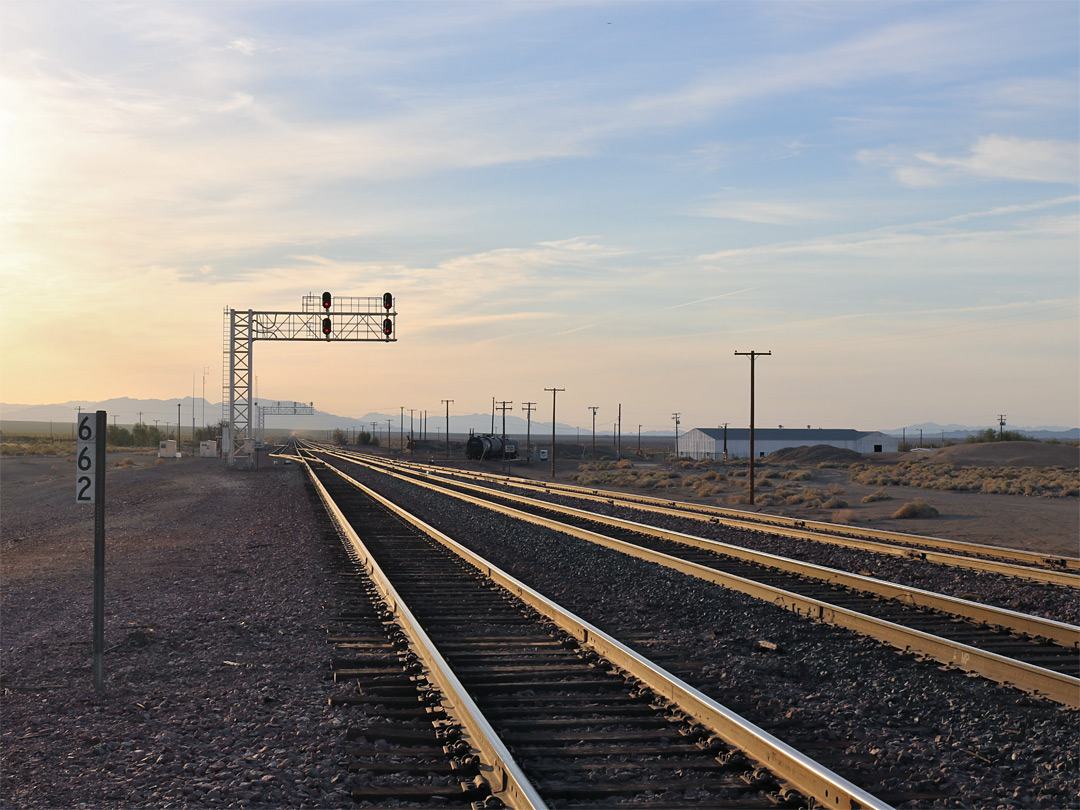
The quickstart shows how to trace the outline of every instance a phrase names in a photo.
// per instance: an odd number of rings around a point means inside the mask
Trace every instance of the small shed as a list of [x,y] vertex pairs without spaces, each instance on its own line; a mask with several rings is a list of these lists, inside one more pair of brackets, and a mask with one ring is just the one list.
[[217,442],[213,440],[200,441],[199,458],[216,458],[218,455]]
[[177,442],[174,440],[163,440],[159,442],[158,458],[174,458],[178,456],[177,447]]

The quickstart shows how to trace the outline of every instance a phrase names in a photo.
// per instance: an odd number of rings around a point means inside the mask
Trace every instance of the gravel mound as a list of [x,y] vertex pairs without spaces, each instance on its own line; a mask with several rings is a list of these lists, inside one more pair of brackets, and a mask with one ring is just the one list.
[[1080,468],[1080,447],[1067,445],[1053,445],[1040,442],[1013,441],[955,445],[920,454],[922,460],[940,463],[980,466],[1010,466],[1044,468],[1055,467]]
[[804,446],[790,448],[783,448],[765,457],[765,462],[780,464],[817,464],[825,462],[848,463],[865,461],[863,454],[853,450],[825,445]]

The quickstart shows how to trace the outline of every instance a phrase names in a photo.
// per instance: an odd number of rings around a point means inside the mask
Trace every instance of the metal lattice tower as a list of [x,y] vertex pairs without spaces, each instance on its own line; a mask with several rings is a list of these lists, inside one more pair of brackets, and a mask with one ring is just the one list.
[[321,296],[303,295],[301,311],[265,311],[225,309],[225,380],[223,400],[227,435],[223,437],[223,450],[228,447],[227,460],[230,467],[253,468],[255,438],[252,417],[252,351],[255,340],[324,341],[338,340],[396,342],[396,311],[394,298],[389,292],[380,297],[331,297],[326,293]]

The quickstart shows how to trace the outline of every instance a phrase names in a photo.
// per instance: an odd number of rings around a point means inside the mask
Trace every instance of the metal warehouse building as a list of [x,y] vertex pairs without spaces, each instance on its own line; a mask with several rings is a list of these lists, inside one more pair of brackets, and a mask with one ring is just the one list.
[[[876,431],[861,431],[850,429],[767,429],[757,428],[755,432],[755,451],[760,458],[781,449],[803,446],[824,445],[853,450],[861,453],[898,452],[899,439]],[[695,428],[679,438],[679,454],[697,459],[724,459],[725,446],[728,459],[749,458],[750,432],[748,428]]]

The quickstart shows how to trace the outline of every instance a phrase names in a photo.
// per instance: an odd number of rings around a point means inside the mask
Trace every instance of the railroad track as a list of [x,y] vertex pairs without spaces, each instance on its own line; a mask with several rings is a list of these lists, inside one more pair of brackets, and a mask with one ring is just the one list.
[[458,482],[413,469],[405,470],[381,460],[334,452],[337,463],[362,464],[448,495],[571,534],[785,606],[796,612],[852,629],[890,644],[1072,706],[1080,705],[1080,659],[1077,655],[1080,629],[1074,626],[816,566],[635,523]]
[[[343,651],[335,660],[335,680],[355,683],[355,696],[341,701],[384,712],[392,697],[402,700],[401,717],[354,729],[352,753],[372,784],[353,793],[357,800],[378,803],[393,799],[471,802],[473,807],[601,808],[629,803],[667,807],[776,807],[889,808],[886,804],[713,701],[594,627],[581,620],[329,465],[304,461],[313,483],[365,574],[352,580],[361,607],[347,611],[333,639]],[[391,777],[375,777],[364,768],[385,759],[390,749],[410,765]],[[403,669],[424,684],[419,692],[393,678]],[[442,745],[457,762],[439,763],[434,749]],[[385,639],[391,616],[401,629],[394,641]]]
[[480,471],[464,470],[399,460],[400,465],[428,472],[528,491],[563,495],[584,500],[623,505],[639,510],[745,529],[764,531],[785,536],[897,556],[915,557],[940,564],[995,573],[1046,583],[1080,587],[1080,558],[1061,556],[988,545],[865,528],[860,529],[823,522],[728,509],[720,507],[579,486],[557,482],[540,481]]

